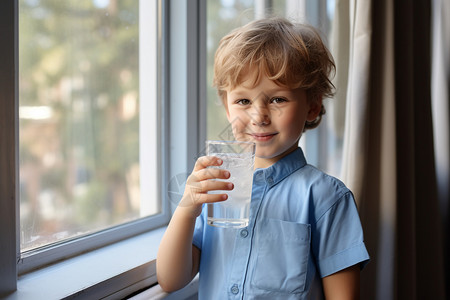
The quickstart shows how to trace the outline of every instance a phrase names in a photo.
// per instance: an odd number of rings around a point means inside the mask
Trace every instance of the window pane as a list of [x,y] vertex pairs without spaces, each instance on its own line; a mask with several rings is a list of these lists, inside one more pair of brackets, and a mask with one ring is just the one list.
[[[142,74],[150,75],[156,73],[155,60],[141,58],[142,47],[146,44],[147,56],[153,57],[156,51],[156,17],[144,22],[139,17],[141,7],[138,0],[85,0],[81,1],[35,0],[19,0],[19,42],[20,196],[21,250],[26,251],[37,247],[87,234],[160,212],[160,205],[156,200],[156,193],[143,195],[140,182],[146,177],[146,191],[156,191],[156,180],[147,180],[156,177],[157,167],[141,165],[142,158],[148,161],[150,156],[156,155],[152,145],[156,145],[156,126],[151,127],[139,116],[144,113],[148,119],[156,120],[156,89],[149,89],[153,83],[142,83]],[[145,143],[141,142],[140,136],[146,132]],[[140,36],[146,36],[146,41],[140,41]],[[143,100],[143,94],[150,97]],[[157,157],[150,157],[155,162]]]
[[254,20],[253,1],[225,0],[218,1],[216,0],[208,0],[207,3],[207,139],[213,140],[217,139],[224,140],[232,139],[232,135],[221,100],[218,97],[216,89],[212,87],[214,55],[221,38],[227,34],[233,29]]

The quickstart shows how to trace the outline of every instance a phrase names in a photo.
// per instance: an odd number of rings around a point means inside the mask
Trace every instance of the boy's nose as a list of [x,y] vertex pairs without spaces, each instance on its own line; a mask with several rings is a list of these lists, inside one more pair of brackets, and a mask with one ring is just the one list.
[[266,107],[262,106],[257,106],[259,107],[255,107],[255,108],[251,114],[252,124],[258,126],[265,126],[270,124],[270,118],[269,111]]

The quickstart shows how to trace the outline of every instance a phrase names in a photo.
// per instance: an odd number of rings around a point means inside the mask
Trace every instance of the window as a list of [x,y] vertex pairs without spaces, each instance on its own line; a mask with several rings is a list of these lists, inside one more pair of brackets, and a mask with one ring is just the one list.
[[[154,248],[162,231],[153,229],[168,223],[168,211],[162,187],[166,182],[165,129],[163,125],[165,105],[163,91],[162,51],[166,38],[163,1],[137,1],[98,0],[88,1],[15,0],[0,3],[0,12],[2,23],[0,66],[1,115],[0,128],[0,220],[1,226],[0,233],[0,296],[19,287],[19,292],[31,286],[22,282],[34,282],[35,287],[40,285],[32,278],[51,275],[46,266],[57,263],[58,270],[66,260],[70,266],[71,257],[98,257],[92,269],[100,269],[97,284],[129,270],[144,276],[137,279],[140,283],[154,281]],[[83,279],[93,274],[79,267],[78,276],[71,276],[71,282],[79,281],[78,287],[74,286],[73,293],[87,286]],[[53,290],[68,295],[58,283],[59,278],[52,278]],[[135,250],[137,237],[147,240],[144,249]],[[135,277],[121,282],[136,282]],[[141,252],[139,261],[134,255]],[[121,288],[119,284],[109,289]]]
[[[322,32],[327,43],[330,39],[332,18],[334,11],[334,0],[280,0],[276,1],[254,0],[207,0],[207,7],[207,97],[207,139],[226,139],[230,138],[229,126],[221,102],[218,98],[216,90],[212,86],[214,53],[221,38],[234,28],[241,26],[252,20],[272,14],[279,16],[284,16],[292,20],[312,24]],[[342,137],[333,128],[328,120],[333,113],[329,103],[325,99],[325,104],[329,112],[323,119],[321,125],[316,129],[305,133],[300,142],[309,163],[315,165],[332,174],[337,176],[340,168],[340,160],[342,148]]]
[[[157,183],[158,172],[156,151],[158,127],[156,83],[156,18],[147,18],[146,14],[155,14],[156,5],[149,5],[144,2],[107,0],[57,2],[48,0],[19,0],[19,108],[20,222],[21,252],[26,253],[38,248],[82,236],[144,217],[155,215],[161,212]],[[139,19],[140,11],[145,17]]]
[[[157,59],[157,6],[143,1],[98,0],[85,2],[71,1],[66,2],[19,0],[19,131],[20,225],[20,269],[25,271],[48,262],[38,257],[44,248],[67,257],[71,248],[76,253],[143,231],[162,223],[148,217],[162,215],[162,204],[159,196],[158,133],[160,129],[158,118]],[[64,248],[64,242],[115,228],[102,243],[96,238],[84,247]],[[126,231],[118,225],[128,224]],[[142,222],[133,224],[137,219]]]

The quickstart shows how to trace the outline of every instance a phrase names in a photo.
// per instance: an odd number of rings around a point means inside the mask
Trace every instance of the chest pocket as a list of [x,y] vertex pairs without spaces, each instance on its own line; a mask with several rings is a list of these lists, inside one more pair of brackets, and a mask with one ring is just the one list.
[[308,261],[310,253],[310,225],[279,220],[271,219],[260,222],[259,236],[255,241],[257,255],[256,262],[251,282],[252,286],[261,289],[269,291],[289,293],[300,293],[304,291],[307,274]]

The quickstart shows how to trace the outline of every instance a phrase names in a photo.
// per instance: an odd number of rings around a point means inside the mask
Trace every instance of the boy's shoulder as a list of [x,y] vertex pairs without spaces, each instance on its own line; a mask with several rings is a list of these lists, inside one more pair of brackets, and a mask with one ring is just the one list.
[[307,196],[309,201],[318,211],[327,210],[338,202],[344,199],[354,201],[353,195],[349,188],[340,180],[334,176],[330,175],[310,164],[306,164],[304,167],[297,170],[290,175],[291,183],[293,187],[297,187],[299,192]]
[[297,170],[290,175],[296,177],[296,180],[303,181],[308,185],[314,188],[321,188],[330,189],[334,191],[342,194],[350,191],[343,182],[339,179],[325,172],[310,164],[306,164],[305,166]]

